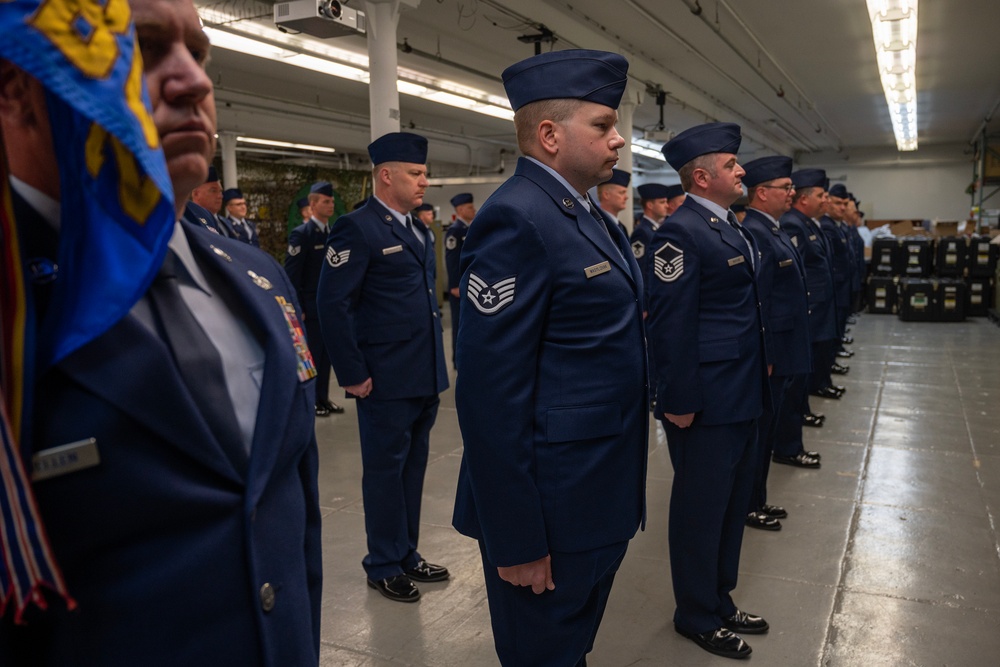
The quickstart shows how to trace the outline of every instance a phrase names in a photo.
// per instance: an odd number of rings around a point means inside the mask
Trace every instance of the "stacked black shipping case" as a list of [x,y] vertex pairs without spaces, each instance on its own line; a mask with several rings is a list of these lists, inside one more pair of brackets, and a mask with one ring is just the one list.
[[986,316],[993,298],[999,246],[990,243],[988,237],[948,237],[932,238],[916,237],[874,238],[867,291],[868,310],[873,313],[897,313],[900,319],[908,321],[960,321],[969,316]]

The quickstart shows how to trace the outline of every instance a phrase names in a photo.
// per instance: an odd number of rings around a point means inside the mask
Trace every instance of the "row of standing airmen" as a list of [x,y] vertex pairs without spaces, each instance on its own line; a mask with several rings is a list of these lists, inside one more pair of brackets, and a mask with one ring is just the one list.
[[[645,521],[644,487],[650,405],[664,428],[675,474],[670,509],[670,550],[677,631],[711,653],[739,659],[752,651],[740,635],[767,633],[768,621],[738,609],[733,600],[744,526],[776,529],[787,511],[765,501],[768,461],[818,468],[820,455],[803,449],[802,426],[809,418],[808,393],[836,399],[844,391],[829,380],[850,310],[854,269],[839,262],[854,257],[838,220],[820,221],[829,197],[822,170],[792,171],[792,159],[773,155],[739,166],[740,127],[727,122],[691,127],[666,144],[662,152],[681,177],[680,189],[641,186],[644,210],[661,219],[642,219],[630,241],[612,213],[629,176],[611,169],[625,140],[614,130],[628,62],[613,53],[573,50],[539,55],[503,72],[522,154],[515,173],[476,213],[470,194],[453,199],[458,219],[445,236],[457,377],[456,400],[464,447],[454,518],[455,528],[480,542],[496,650],[507,665],[584,665],[629,540]],[[403,131],[383,136],[369,146],[375,194],[364,204],[312,238],[291,235],[286,265],[291,275],[301,253],[312,278],[298,290],[314,356],[328,354],[340,385],[358,402],[368,552],[363,562],[369,586],[391,600],[414,603],[422,595],[416,584],[447,580],[448,568],[430,563],[417,550],[423,478],[440,392],[448,387],[435,285],[433,234],[410,213],[425,203],[427,141]],[[751,191],[743,226],[729,208],[743,193],[743,184]],[[332,196],[329,183],[317,183],[309,204]],[[597,185],[604,211],[586,194]]]

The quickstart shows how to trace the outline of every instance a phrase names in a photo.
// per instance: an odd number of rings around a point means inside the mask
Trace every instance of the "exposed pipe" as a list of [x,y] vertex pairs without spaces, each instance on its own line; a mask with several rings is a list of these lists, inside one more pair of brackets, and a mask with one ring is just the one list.
[[1000,97],[998,99],[988,114],[984,118],[981,124],[974,134],[972,139],[968,143],[973,146],[978,141],[980,136],[986,129],[989,123],[992,119],[998,108],[1000,108]]

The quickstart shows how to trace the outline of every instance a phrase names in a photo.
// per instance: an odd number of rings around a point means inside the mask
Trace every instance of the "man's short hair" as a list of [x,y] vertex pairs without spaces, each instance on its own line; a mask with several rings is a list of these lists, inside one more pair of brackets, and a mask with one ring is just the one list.
[[563,122],[570,118],[582,104],[581,100],[571,99],[551,99],[547,100],[541,100],[527,104],[516,111],[514,117],[515,128],[519,148],[523,154],[528,155],[530,150],[534,145],[538,125],[545,120],[550,120],[554,122]]
[[799,189],[797,187],[793,195],[792,203],[795,203],[804,197],[813,193],[813,191],[822,188],[814,187],[806,187]]
[[715,156],[718,153],[711,153],[698,156],[686,163],[678,172],[681,180],[681,184],[685,192],[690,191],[693,184],[693,173],[695,169],[705,169],[713,179],[718,175],[715,169]]

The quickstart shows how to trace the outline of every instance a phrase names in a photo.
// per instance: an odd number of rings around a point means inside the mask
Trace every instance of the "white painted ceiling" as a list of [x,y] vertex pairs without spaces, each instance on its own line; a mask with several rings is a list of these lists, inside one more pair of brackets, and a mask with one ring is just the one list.
[[[397,31],[399,49],[399,65],[502,96],[501,70],[534,53],[534,46],[517,39],[547,26],[557,40],[541,48],[595,48],[621,52],[630,60],[630,98],[636,101],[632,136],[658,127],[660,110],[651,91],[658,87],[665,91],[664,128],[676,132],[702,122],[718,120],[738,122],[744,131],[743,160],[778,152],[795,156],[799,163],[821,164],[849,160],[856,164],[971,160],[971,143],[1000,103],[1000,3],[996,0],[921,0],[916,71],[920,149],[898,154],[876,64],[865,0],[420,0],[418,8],[402,10]],[[335,147],[345,164],[366,165],[365,147],[370,140],[367,85],[216,48],[209,70],[216,84],[220,131]],[[432,171],[440,177],[497,173],[502,161],[510,165],[517,151],[511,122],[400,95],[401,126],[429,136]],[[221,10],[241,18],[228,27],[238,31],[244,22],[271,24],[271,1],[195,1],[200,8]],[[326,41],[363,54],[368,49],[365,36],[348,36]],[[667,165],[647,158],[636,158],[635,171],[656,172]],[[986,123],[989,132],[1000,132],[1000,120]],[[362,0],[352,0],[348,7],[365,10]]]

